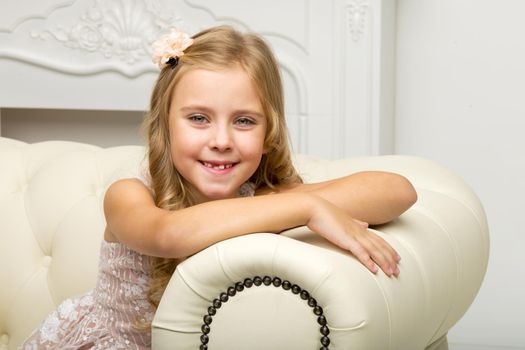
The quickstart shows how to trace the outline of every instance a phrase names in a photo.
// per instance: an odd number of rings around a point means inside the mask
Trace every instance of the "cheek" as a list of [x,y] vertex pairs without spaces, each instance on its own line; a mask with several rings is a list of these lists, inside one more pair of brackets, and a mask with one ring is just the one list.
[[181,156],[187,154],[192,154],[196,152],[200,149],[199,147],[202,143],[202,138],[200,138],[198,134],[194,133],[191,129],[174,128],[170,134],[171,152],[173,157]]
[[258,157],[265,153],[264,146],[264,135],[246,135],[246,137],[241,140],[242,147],[239,148],[241,152],[245,154],[245,156]]

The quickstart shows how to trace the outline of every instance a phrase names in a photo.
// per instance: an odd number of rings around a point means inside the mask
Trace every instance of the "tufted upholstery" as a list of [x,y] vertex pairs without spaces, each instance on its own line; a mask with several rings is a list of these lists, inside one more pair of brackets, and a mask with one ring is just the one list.
[[115,148],[106,150],[90,145],[66,142],[48,142],[36,144],[27,144],[1,137],[0,146],[0,242],[0,349],[14,349],[43,319],[54,308],[65,298],[87,291],[93,287],[95,282],[99,249],[105,223],[102,208],[103,194],[111,182],[119,176],[115,171],[119,168],[123,177],[126,169],[136,169],[141,160],[142,148],[131,146]]
[[[398,219],[388,224],[372,228],[393,245],[402,257],[400,277],[391,279],[380,273],[374,276],[350,255],[302,227],[278,235],[256,234],[223,241],[195,255],[179,266],[166,291],[153,323],[154,344],[156,349],[168,349],[172,343],[183,349],[197,349],[203,317],[211,301],[236,282],[255,275],[275,276],[292,281],[311,293],[323,308],[330,327],[331,349],[410,350],[447,349],[446,332],[460,319],[475,297],[487,268],[489,240],[485,215],[477,197],[459,177],[433,162],[422,158],[406,156],[367,157],[329,161],[298,155],[296,163],[305,180],[314,182],[364,170],[384,170],[403,174],[411,180],[418,192],[418,202]],[[253,349],[319,349],[321,337],[315,315],[305,301],[282,289],[269,286],[248,289],[239,293],[218,310],[213,319],[209,340],[210,349],[246,348]]]
[[[446,349],[446,333],[464,314],[478,291],[487,266],[489,243],[485,215],[477,197],[460,178],[429,160],[406,156],[365,157],[330,162],[299,155],[295,160],[306,181],[318,181],[362,170],[379,169],[397,172],[407,176],[417,188],[419,199],[415,206],[394,222],[373,228],[396,248],[402,257],[400,278],[390,279],[381,274],[373,276],[351,256],[303,228],[292,229],[282,235],[254,234],[223,241],[193,256],[180,265],[170,283],[154,321],[153,339],[155,348],[198,349],[202,319],[212,300],[234,283],[255,275],[278,276],[296,283],[316,297],[329,321],[331,349]],[[116,179],[136,175],[143,158],[143,148],[134,146],[103,149],[90,145],[59,141],[30,144],[0,137],[0,350],[15,348],[47,314],[65,298],[90,290],[95,282],[99,244],[103,234],[104,220],[101,203],[105,189]],[[297,296],[276,287],[252,287],[235,296],[219,310],[211,325],[210,348],[291,349],[319,348],[319,329],[311,309]]]

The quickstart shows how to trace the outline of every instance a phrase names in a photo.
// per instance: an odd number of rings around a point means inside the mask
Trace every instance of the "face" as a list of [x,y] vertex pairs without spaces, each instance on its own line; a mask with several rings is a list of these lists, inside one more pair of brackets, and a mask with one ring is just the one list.
[[199,202],[236,197],[240,186],[248,180],[258,167],[264,152],[264,141],[266,129],[266,121],[257,91],[247,73],[239,65],[223,70],[192,69],[184,73],[174,90],[169,113],[169,123],[172,161],[179,172],[194,188]]

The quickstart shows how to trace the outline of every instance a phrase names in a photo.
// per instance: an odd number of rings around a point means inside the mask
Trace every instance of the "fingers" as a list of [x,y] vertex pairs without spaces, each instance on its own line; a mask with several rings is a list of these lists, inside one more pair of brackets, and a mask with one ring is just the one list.
[[349,249],[360,262],[374,274],[378,272],[378,268],[376,264],[372,259],[371,256],[365,247],[356,241],[353,242],[351,242]]
[[[400,257],[394,249],[385,241],[380,237],[374,234],[372,238],[376,240],[375,246],[369,246],[368,248],[371,256],[373,261],[367,261],[367,265],[372,265],[374,260],[388,275],[399,275],[399,270],[396,263],[400,260]],[[367,229],[369,226],[368,222],[364,222],[354,218],[354,221],[361,225],[363,228]]]
[[389,276],[399,276],[399,269],[397,265],[396,257],[396,253],[391,252],[392,248],[385,243],[379,242],[375,242],[375,245],[369,248],[370,255],[373,261]]
[[356,246],[351,249],[355,256],[373,273],[377,273],[377,265],[381,268],[387,276],[398,276],[400,272],[397,264],[400,259],[399,255],[384,239],[372,232],[368,231],[363,235],[356,238]]
[[399,270],[396,263],[399,261],[399,256],[395,250],[383,239],[368,229],[367,223],[350,217],[342,210],[328,202],[323,200],[319,202],[320,206],[309,219],[307,225],[311,230],[319,234],[338,246],[344,249],[351,251],[361,263],[367,267],[372,273],[377,273],[379,267],[389,276],[395,276],[399,275]]

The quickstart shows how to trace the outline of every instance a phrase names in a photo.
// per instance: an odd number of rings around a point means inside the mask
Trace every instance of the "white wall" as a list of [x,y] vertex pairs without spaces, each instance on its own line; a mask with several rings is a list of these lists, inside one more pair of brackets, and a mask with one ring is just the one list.
[[49,140],[65,140],[89,143],[105,147],[124,145],[144,145],[144,138],[140,131],[140,127],[144,113],[135,111],[104,111],[53,109],[0,109],[0,135],[31,143]]
[[[2,136],[28,139],[25,134],[54,134],[53,138],[64,136],[70,140],[82,140],[103,145],[96,126],[83,128],[83,137],[71,138],[76,132],[57,134],[54,125],[33,117],[19,116],[36,121],[38,126],[8,117],[11,109],[20,109],[33,114],[29,109],[37,109],[56,120],[47,110],[70,110],[143,111],[147,109],[150,92],[159,70],[151,61],[150,43],[170,26],[180,27],[192,34],[203,28],[219,24],[229,24],[241,30],[256,31],[265,37],[274,50],[283,75],[287,117],[294,151],[330,158],[391,152],[393,147],[392,127],[393,107],[393,45],[395,14],[395,0],[333,0],[329,1],[283,0],[252,1],[249,6],[239,6],[239,0],[160,0],[152,1],[118,0],[99,1],[91,0],[8,0],[0,2],[0,109],[5,108]],[[127,143],[129,138],[115,135],[116,142]],[[95,136],[87,139],[88,132]],[[24,133],[11,133],[15,129]]]
[[449,334],[450,350],[493,349],[525,349],[525,233],[523,222],[525,187],[525,72],[525,0],[398,0],[397,25],[395,138],[396,153],[421,155],[438,161],[463,176],[481,198],[487,213],[491,234],[491,253],[488,271],[480,293],[468,313]]

